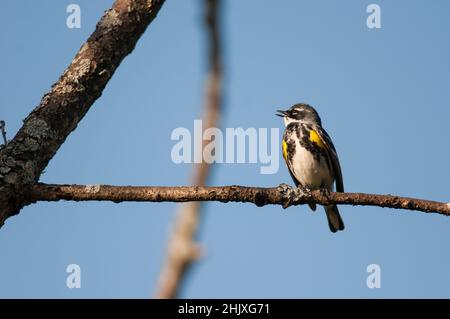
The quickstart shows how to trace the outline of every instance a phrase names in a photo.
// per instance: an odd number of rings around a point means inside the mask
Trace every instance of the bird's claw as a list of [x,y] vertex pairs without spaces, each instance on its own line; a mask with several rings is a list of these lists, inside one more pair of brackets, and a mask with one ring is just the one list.
[[297,187],[306,195],[310,195],[312,191],[308,186],[300,185]]
[[282,194],[283,200],[282,205],[283,209],[285,209],[292,205],[294,203],[299,201],[306,196],[307,197],[311,196],[311,189],[302,185],[298,185],[298,187],[294,188],[284,183],[279,185],[279,189]]
[[329,189],[325,188],[321,188],[320,191],[322,195],[328,198],[331,193]]
[[292,194],[293,190],[292,187],[287,184],[283,183],[278,186],[278,188],[279,190],[282,195],[283,200],[282,205],[283,209],[285,209],[289,207],[292,203]]

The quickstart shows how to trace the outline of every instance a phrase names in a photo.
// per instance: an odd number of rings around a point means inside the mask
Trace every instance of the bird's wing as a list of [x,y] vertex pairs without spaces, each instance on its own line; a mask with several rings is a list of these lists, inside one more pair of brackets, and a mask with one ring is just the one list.
[[332,166],[335,173],[336,183],[336,192],[344,192],[343,180],[342,173],[340,165],[338,156],[335,148],[330,137],[324,129],[320,127],[315,127],[314,129],[318,134],[325,148],[327,154],[331,161]]
[[285,134],[284,134],[282,142],[282,154],[288,168],[288,170],[296,186],[298,187],[299,183],[299,181],[295,178],[291,160],[288,154],[293,154],[294,150],[291,149],[291,147],[295,147],[295,145],[292,145],[290,140],[287,139],[287,135]]

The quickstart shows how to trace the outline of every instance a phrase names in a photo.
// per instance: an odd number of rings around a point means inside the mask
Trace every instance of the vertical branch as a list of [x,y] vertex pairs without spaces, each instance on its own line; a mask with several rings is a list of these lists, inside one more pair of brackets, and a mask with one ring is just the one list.
[[[177,297],[185,275],[190,267],[200,256],[200,250],[195,240],[199,225],[200,220],[201,202],[188,202],[179,206],[179,207],[170,237],[168,242],[167,253],[160,276],[155,296],[157,298],[173,298]],[[221,43],[218,18],[219,4],[220,0],[204,0],[206,12],[205,21],[208,37],[209,47],[209,72],[206,87],[206,91],[203,120],[203,126],[204,130],[209,128],[218,126],[220,116],[221,98],[222,75],[221,54]],[[195,164],[193,171],[193,185],[200,186],[204,186],[207,182],[210,171],[210,165],[203,160],[200,164]],[[202,140],[202,154],[207,141]]]

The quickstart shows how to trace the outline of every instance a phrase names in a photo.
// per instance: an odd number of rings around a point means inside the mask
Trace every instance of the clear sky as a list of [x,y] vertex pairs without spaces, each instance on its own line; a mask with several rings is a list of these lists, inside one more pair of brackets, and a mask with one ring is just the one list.
[[[282,122],[273,112],[299,102],[307,102],[316,107],[339,153],[346,190],[351,192],[388,193],[450,202],[449,180],[450,174],[449,120],[450,116],[450,2],[445,0],[425,1],[300,1],[224,0],[223,12],[226,74],[223,127],[279,128],[281,136]],[[198,240],[205,249],[204,258],[193,268],[180,297],[450,297],[450,219],[439,215],[370,207],[340,206],[346,229],[338,234],[330,233],[322,208],[313,214],[305,205],[284,210],[278,206],[255,207],[251,204],[207,203]],[[41,182],[60,183],[138,185],[186,185],[191,175],[191,164],[173,164],[170,154],[175,142],[169,138],[176,127],[193,128],[194,120],[201,117],[204,83],[206,79],[205,46],[201,0],[168,0],[131,55],[124,60],[99,99],[53,158],[41,178]],[[153,294],[176,204],[156,203],[59,202],[37,204],[27,207],[18,215],[9,219],[0,231],[0,297],[115,297],[147,298]],[[0,12],[0,118],[6,120],[9,139],[13,137],[27,115],[68,65],[113,0],[34,1],[5,1]],[[280,167],[276,174],[260,174],[260,164],[217,164],[211,180],[212,185],[234,184],[268,186],[292,182],[279,153]],[[381,30],[366,27],[367,6],[375,2],[381,7]],[[81,288],[69,289],[66,285],[66,266],[77,263],[81,268]],[[81,6],[81,29],[68,29],[66,8],[72,2]],[[381,269],[381,289],[369,289],[366,284],[368,264],[378,264]]]

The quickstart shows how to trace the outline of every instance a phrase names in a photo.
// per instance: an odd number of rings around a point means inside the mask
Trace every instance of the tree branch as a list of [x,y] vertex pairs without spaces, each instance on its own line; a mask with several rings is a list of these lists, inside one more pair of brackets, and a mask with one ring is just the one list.
[[442,214],[450,217],[450,203],[445,203],[427,200],[389,195],[383,195],[359,193],[342,193],[332,192],[328,193],[318,190],[310,193],[282,184],[277,187],[269,188],[238,186],[218,186],[214,187],[188,186],[163,187],[157,186],[120,186],[98,185],[59,185],[37,184],[26,192],[28,203],[39,201],[57,201],[61,200],[86,201],[140,202],[178,202],[201,201],[238,202],[252,203],[258,206],[272,204],[281,205],[286,208],[292,205],[299,205],[309,203],[316,203],[322,205],[338,204],[343,205],[374,206]]
[[165,0],[116,0],[111,9],[105,12],[92,34],[87,41],[80,49],[71,63],[60,78],[52,87],[51,91],[45,94],[40,103],[26,118],[22,127],[13,139],[5,147],[0,150],[0,226],[10,216],[19,212],[26,202],[24,195],[28,188],[38,181],[42,172],[69,134],[76,128],[78,123],[101,94],[106,85],[123,59],[133,50],[138,40],[147,27],[155,17]]
[[[164,299],[177,297],[184,278],[191,265],[200,257],[200,249],[195,240],[198,230],[200,222],[201,208],[201,202],[196,201],[185,203],[179,207],[170,237],[168,241],[167,252],[161,271],[156,289],[155,297]],[[206,87],[203,121],[203,130],[219,126],[221,106],[222,69],[221,60],[221,38],[219,30],[219,12],[220,0],[204,0],[205,8],[205,23],[209,48],[209,72]],[[211,165],[204,161],[194,165],[192,185],[201,186],[205,185],[210,174]],[[202,155],[204,148],[210,141],[203,139],[200,149]]]

